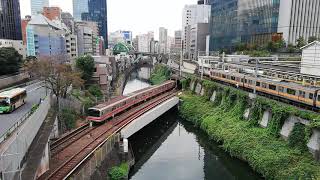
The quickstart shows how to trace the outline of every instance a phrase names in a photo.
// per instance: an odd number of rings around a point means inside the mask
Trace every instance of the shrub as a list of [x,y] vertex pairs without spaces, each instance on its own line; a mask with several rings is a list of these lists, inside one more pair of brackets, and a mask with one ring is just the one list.
[[164,65],[160,64],[156,65],[152,73],[150,78],[151,84],[156,85],[160,84],[166,81],[170,78],[171,72],[170,72],[169,68]]
[[61,112],[61,120],[65,125],[67,129],[67,130],[71,130],[71,129],[75,128],[77,118],[77,114],[74,110],[70,109],[63,109]]
[[123,179],[127,176],[129,171],[129,167],[127,163],[122,163],[119,167],[115,167],[111,168],[111,169],[108,174],[111,179],[112,180],[119,180]]

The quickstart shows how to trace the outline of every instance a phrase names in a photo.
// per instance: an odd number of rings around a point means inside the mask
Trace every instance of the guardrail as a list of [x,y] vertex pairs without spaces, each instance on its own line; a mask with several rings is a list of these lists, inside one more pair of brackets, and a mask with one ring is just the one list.
[[34,84],[38,82],[42,82],[38,80],[33,80],[28,82],[27,82],[17,85],[3,89],[0,89],[0,93],[6,91],[16,88],[28,86],[32,84]]

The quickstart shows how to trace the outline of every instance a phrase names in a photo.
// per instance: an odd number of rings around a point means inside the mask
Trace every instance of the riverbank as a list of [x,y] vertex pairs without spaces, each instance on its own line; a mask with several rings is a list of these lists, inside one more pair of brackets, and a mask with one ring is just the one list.
[[[221,143],[223,149],[232,155],[248,162],[253,169],[268,179],[320,179],[320,164],[313,160],[312,155],[304,148],[297,146],[292,147],[285,141],[272,133],[278,131],[279,123],[264,129],[259,127],[256,121],[245,120],[243,115],[249,105],[247,94],[243,93],[239,91],[226,88],[222,93],[217,93],[213,102],[209,101],[210,97],[208,92],[203,92],[203,97],[198,96],[190,91],[185,91],[181,97],[183,102],[179,111],[182,117],[186,120],[191,122],[196,126],[200,128],[208,134],[210,138]],[[256,111],[255,113],[251,113],[253,119],[257,117],[253,114],[262,114]],[[203,85],[208,87],[210,84],[203,83]],[[184,84],[184,88],[188,87]],[[212,89],[213,84],[211,84]]]

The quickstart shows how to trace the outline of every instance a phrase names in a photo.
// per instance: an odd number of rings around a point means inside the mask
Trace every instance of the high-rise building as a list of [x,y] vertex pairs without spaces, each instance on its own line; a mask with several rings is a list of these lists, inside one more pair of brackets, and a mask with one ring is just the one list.
[[150,52],[150,42],[148,34],[142,34],[137,36],[138,46],[138,52]]
[[166,54],[167,52],[167,42],[168,34],[167,29],[163,28],[165,27],[160,27],[159,30],[159,53],[163,53]]
[[21,25],[20,6],[19,0],[0,0],[0,39],[1,39],[22,40]]
[[168,36],[167,39],[167,53],[173,53],[174,43],[174,37]]
[[31,3],[31,13],[32,15],[36,15],[42,13],[43,7],[49,7],[49,0],[32,0],[30,1]]
[[61,8],[57,7],[43,7],[43,11],[42,14],[46,17],[51,20],[58,20],[56,19],[60,20],[61,18],[62,11]]
[[190,59],[195,60],[197,60],[198,54],[199,53],[203,54],[206,50],[206,39],[209,34],[209,23],[198,23],[191,26],[190,51]]
[[272,0],[274,1],[266,0],[257,1],[249,0],[231,0],[227,1],[223,0],[209,0],[209,4],[212,4],[212,12],[210,26],[210,50],[228,49],[232,50],[237,43],[265,44],[271,41],[275,41],[282,38],[289,44],[296,44],[296,40],[301,36],[307,39],[311,36],[317,36],[320,32],[320,21],[314,17],[319,17],[320,13],[319,9],[320,5],[320,1],[314,0]]
[[183,10],[182,23],[182,34],[183,46],[184,52],[189,55],[187,56],[190,58],[189,56],[191,49],[191,34],[192,26],[194,26],[199,23],[209,23],[211,14],[211,7],[210,5],[206,5],[203,3],[199,3],[201,4],[190,5],[186,5]]
[[172,53],[179,53],[181,52],[182,44],[182,31],[180,30],[176,31],[175,30],[174,37],[174,45]]
[[26,32],[27,40],[27,56],[42,56],[67,55],[65,34],[67,34],[65,27],[61,26],[62,24],[56,23],[51,21],[41,14],[39,14],[32,17],[31,21],[28,23]]
[[108,37],[107,16],[107,4],[106,0],[73,0],[73,14],[76,21],[81,21],[81,20],[86,21],[90,21],[97,22],[98,24],[99,30],[99,34],[101,37],[102,35],[105,42],[105,47],[108,47]]
[[73,0],[73,16],[76,21],[80,21],[83,19],[81,18],[83,13],[87,13],[89,12],[88,1],[89,0]]

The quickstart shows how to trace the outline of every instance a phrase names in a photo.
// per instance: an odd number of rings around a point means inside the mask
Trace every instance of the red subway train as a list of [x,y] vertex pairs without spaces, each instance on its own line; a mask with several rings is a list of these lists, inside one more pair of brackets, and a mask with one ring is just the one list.
[[160,85],[153,86],[137,91],[136,91],[125,96],[121,96],[113,99],[107,102],[88,109],[89,116],[87,118],[88,121],[95,122],[103,122],[113,118],[116,115],[121,113],[142,102],[158,95],[162,93],[167,92],[175,88],[176,86],[176,82],[174,81],[168,81]]

